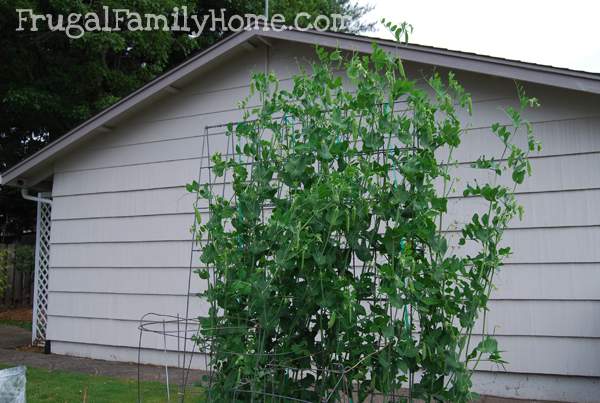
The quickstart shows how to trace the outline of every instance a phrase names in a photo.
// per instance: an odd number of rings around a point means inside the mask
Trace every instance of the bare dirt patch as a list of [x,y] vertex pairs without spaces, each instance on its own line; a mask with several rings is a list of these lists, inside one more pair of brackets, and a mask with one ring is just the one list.
[[31,322],[32,318],[32,308],[20,308],[6,309],[0,308],[0,320],[10,320],[27,322]]

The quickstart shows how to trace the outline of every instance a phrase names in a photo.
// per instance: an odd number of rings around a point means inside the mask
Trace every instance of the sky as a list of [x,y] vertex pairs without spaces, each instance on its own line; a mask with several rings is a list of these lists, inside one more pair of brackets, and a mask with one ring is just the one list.
[[[414,30],[408,42],[469,52],[591,72],[600,73],[600,2],[595,0],[572,0],[568,1],[544,0],[478,0],[357,0],[361,4],[371,4],[375,9],[364,18],[369,21],[378,21],[383,17],[395,23],[407,22],[413,25]],[[393,38],[379,22],[374,31],[363,34],[385,38]]]

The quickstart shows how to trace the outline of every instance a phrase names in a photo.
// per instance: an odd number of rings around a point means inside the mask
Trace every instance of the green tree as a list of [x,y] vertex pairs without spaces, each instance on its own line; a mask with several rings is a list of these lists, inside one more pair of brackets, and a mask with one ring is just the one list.
[[[182,32],[149,31],[135,32],[100,32],[86,33],[81,39],[70,39],[62,32],[50,32],[42,23],[37,32],[17,31],[18,22],[16,9],[31,9],[38,14],[65,15],[73,13],[101,12],[103,5],[112,9],[123,8],[141,13],[170,14],[174,7],[187,6],[189,13],[207,14],[210,9],[227,9],[226,15],[250,13],[261,14],[264,10],[264,0],[205,1],[183,0],[111,0],[107,1],[57,0],[0,0],[0,151],[0,171],[4,171],[48,143],[182,61],[191,55],[208,47],[224,36],[223,32],[204,32],[199,38],[192,38]],[[270,5],[271,13],[280,13],[291,19],[299,11],[317,14],[343,13],[358,19],[365,14],[367,8],[355,5],[349,0],[318,0],[307,2],[284,0],[273,0]],[[0,195],[0,234],[19,233],[33,224],[32,203],[23,203],[17,191],[4,188]],[[355,28],[362,29],[368,27],[363,24]]]

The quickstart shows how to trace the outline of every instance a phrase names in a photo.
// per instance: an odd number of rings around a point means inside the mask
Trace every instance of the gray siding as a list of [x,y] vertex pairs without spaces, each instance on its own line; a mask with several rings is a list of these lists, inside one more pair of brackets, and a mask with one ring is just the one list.
[[[260,48],[225,62],[194,80],[178,94],[167,97],[118,125],[113,131],[99,135],[56,164],[54,173],[49,335],[54,352],[128,361],[137,360],[138,321],[145,312],[184,315],[191,244],[192,199],[183,186],[196,178],[200,161],[200,138],[205,126],[240,119],[237,102],[247,94],[249,72],[265,68],[264,49]],[[484,366],[477,376],[477,388],[488,393],[563,400],[592,401],[600,392],[600,260],[600,110],[597,96],[531,85],[527,91],[541,99],[543,107],[528,114],[545,149],[532,159],[534,177],[518,190],[518,198],[527,210],[523,221],[515,221],[505,236],[514,252],[497,277],[487,326],[498,338],[507,360],[506,370]],[[470,178],[474,175],[465,168],[482,152],[495,153],[500,147],[488,136],[491,122],[507,120],[499,108],[515,102],[513,83],[507,80],[471,74],[458,75],[474,98],[474,116],[468,119],[471,129],[461,152],[455,156],[464,163],[457,168]],[[310,49],[276,42],[268,65],[284,79],[297,69],[296,57],[309,56]],[[479,200],[461,198],[462,183],[458,185],[450,205],[452,220],[446,220],[450,231],[469,218],[467,212],[482,206]],[[163,358],[161,338],[144,337],[142,361],[160,363]],[[194,315],[205,309],[192,297]],[[201,290],[200,280],[193,278],[192,294]],[[416,75],[425,67],[415,65],[408,68]],[[170,363],[176,362],[176,355],[169,354]]]

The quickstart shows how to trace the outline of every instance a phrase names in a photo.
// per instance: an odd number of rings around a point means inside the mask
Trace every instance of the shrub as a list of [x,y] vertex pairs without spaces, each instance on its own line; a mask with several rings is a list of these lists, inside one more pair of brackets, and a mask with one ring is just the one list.
[[6,291],[9,285],[9,271],[14,267],[15,270],[26,272],[33,272],[35,263],[35,250],[33,246],[24,244],[22,245],[15,245],[13,250],[11,253],[9,246],[5,245],[0,248],[0,297],[2,297]]

